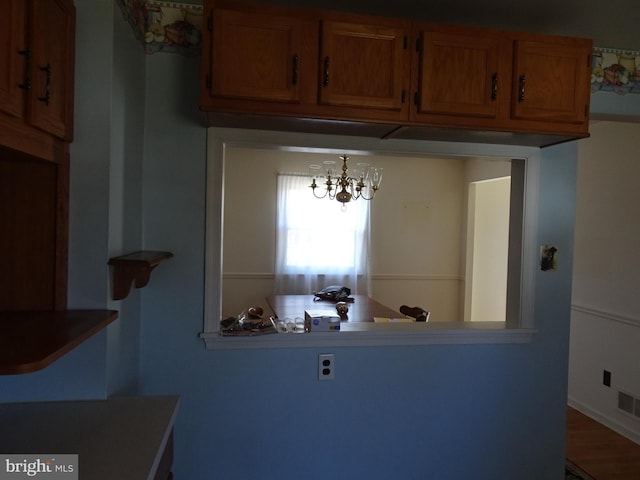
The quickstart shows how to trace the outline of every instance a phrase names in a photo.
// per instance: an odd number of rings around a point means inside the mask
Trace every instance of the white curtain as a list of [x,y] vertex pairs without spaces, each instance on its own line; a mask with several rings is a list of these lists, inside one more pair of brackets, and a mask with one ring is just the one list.
[[278,178],[275,281],[274,294],[310,294],[330,285],[342,285],[351,289],[352,294],[370,294],[369,270],[369,202],[362,199],[349,202],[345,211],[341,211],[342,204],[336,200],[315,198],[310,187],[309,176],[280,174]]

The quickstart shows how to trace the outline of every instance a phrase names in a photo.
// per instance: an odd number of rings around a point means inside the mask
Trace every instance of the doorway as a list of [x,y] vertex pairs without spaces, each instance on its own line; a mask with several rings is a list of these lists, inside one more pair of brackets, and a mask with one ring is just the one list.
[[506,321],[506,313],[509,243],[509,229],[511,176],[473,182],[469,183],[466,259],[465,306],[464,321]]

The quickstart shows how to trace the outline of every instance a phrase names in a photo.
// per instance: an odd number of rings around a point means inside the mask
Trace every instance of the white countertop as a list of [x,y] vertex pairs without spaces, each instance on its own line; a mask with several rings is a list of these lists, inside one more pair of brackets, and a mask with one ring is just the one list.
[[80,478],[84,480],[130,480],[153,479],[160,459],[171,433],[178,408],[179,398],[175,396],[155,396],[151,397],[113,397],[103,401],[68,401],[0,404],[0,453],[13,454],[31,453],[36,454],[78,454]]

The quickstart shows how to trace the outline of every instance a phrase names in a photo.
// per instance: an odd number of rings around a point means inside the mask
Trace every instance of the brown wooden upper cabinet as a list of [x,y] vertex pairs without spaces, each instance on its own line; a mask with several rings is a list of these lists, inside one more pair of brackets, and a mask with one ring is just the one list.
[[514,80],[514,88],[512,94],[512,118],[520,120],[530,120],[546,122],[583,124],[587,123],[590,94],[590,77],[592,46],[590,41],[570,38],[544,37],[539,36],[532,39],[522,38],[515,41]]
[[510,40],[498,32],[476,29],[423,24],[417,26],[414,34],[416,39],[414,66],[416,73],[413,86],[413,99],[412,120],[421,121],[438,121],[437,115],[446,115],[465,118],[488,119],[497,119],[507,113],[510,99],[511,47]]
[[351,21],[323,20],[321,25],[320,86],[319,103],[325,105],[365,109],[358,115],[367,116],[366,109],[398,112],[397,119],[406,119],[409,104],[408,97],[410,70],[410,50],[408,45],[410,34],[410,22],[364,17],[354,17]]
[[[211,58],[213,70],[211,89],[212,95],[229,98],[261,100],[279,102],[300,102],[301,63],[304,22],[299,18],[219,9],[213,18],[213,35],[214,53]],[[305,64],[312,62],[312,59],[304,58]]]
[[523,34],[487,29],[421,24],[417,24],[415,31],[417,55],[414,59],[414,70],[418,73],[413,80],[414,103],[411,114],[412,121],[434,124],[455,124],[462,126],[533,132],[541,132],[562,129],[575,132],[587,132],[588,118],[591,41],[587,40],[552,36]]
[[299,115],[316,118],[347,119],[386,119],[402,122],[407,119],[410,70],[410,50],[408,46],[411,22],[385,18],[288,8],[271,5],[251,5],[233,1],[217,0],[213,6],[206,7],[206,30],[211,39],[203,44],[203,72],[202,109],[235,112]]
[[297,113],[305,111],[301,106],[315,103],[318,39],[318,22],[297,11],[276,6],[263,5],[258,8],[243,3],[215,1],[215,8],[207,7],[205,38],[203,45],[203,67],[202,110],[221,109],[227,111],[249,111],[266,113],[270,111]]
[[20,119],[27,124],[63,140],[70,141],[72,137],[73,121],[73,75],[75,20],[75,8],[71,0],[6,0],[4,13],[0,18],[0,38],[5,46],[0,56],[0,110],[15,119]]
[[[204,0],[207,27],[203,44],[202,109],[212,125],[228,112],[245,114],[254,121],[264,116],[342,121],[380,127],[381,136],[401,138],[424,138],[437,132],[475,130],[488,134],[484,138],[506,140],[507,136],[494,136],[494,132],[524,134],[529,144],[545,145],[588,136],[588,122],[591,40],[472,27],[454,26],[332,11],[323,11],[244,3],[233,0]],[[288,128],[293,125],[267,121],[260,124],[264,128]],[[322,122],[300,122],[311,131]],[[235,116],[236,127],[246,124]],[[508,138],[513,144],[525,137]]]

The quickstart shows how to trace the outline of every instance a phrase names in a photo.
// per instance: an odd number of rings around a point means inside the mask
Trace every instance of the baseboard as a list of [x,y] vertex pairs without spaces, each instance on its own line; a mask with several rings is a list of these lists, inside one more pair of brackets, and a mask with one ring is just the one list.
[[619,434],[640,445],[640,434],[626,427],[610,417],[595,410],[571,397],[569,397],[567,402],[569,406],[575,409],[609,428]]

